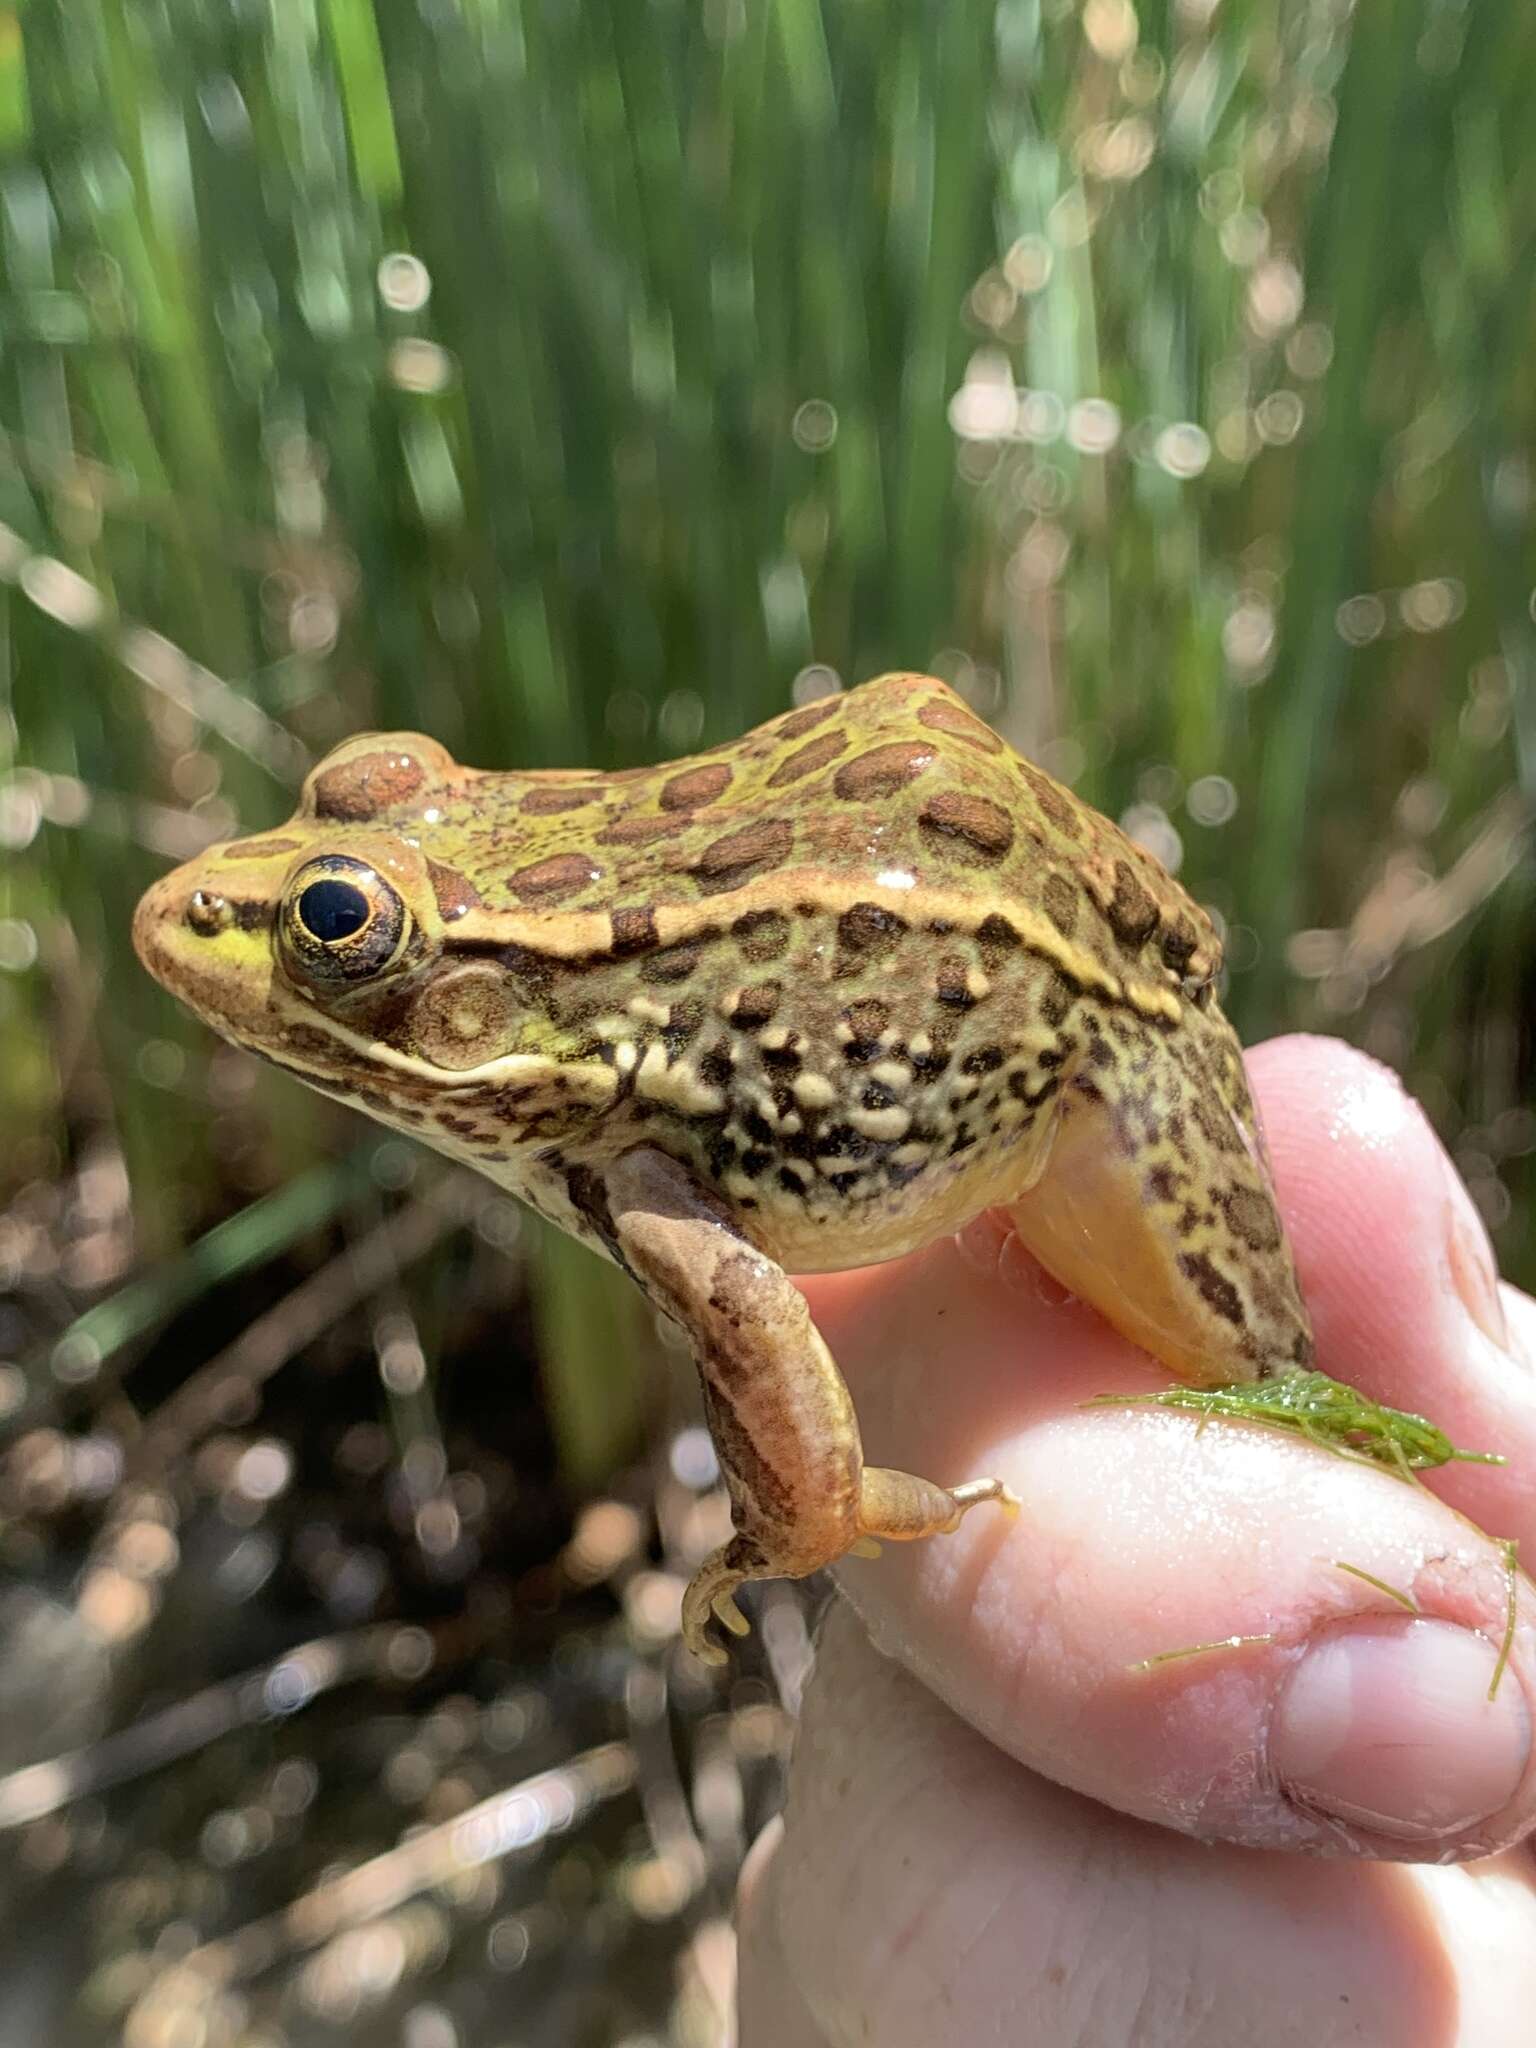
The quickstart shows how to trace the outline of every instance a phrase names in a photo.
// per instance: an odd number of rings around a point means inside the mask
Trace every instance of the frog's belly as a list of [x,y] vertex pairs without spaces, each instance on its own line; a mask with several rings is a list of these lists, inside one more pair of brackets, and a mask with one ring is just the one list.
[[741,1220],[755,1241],[790,1272],[809,1273],[840,1271],[895,1259],[960,1229],[983,1210],[1009,1201],[1025,1184],[1020,1160],[993,1155],[963,1164],[956,1162],[926,1169],[907,1184],[855,1197],[812,1189],[805,1198],[767,1194]]
[[[817,1175],[809,1181],[778,1164],[744,1182],[707,1172],[695,1149],[652,1129],[645,1139],[680,1159],[736,1216],[751,1241],[791,1273],[837,1272],[892,1260],[959,1229],[984,1209],[1013,1200],[1031,1181],[1029,1149],[1019,1144],[979,1147],[958,1158],[932,1162],[912,1174],[881,1161],[870,1164],[851,1186],[838,1187],[831,1175]],[[549,1220],[601,1253],[610,1250],[572,1194],[571,1162],[547,1156],[536,1161],[524,1156],[499,1167],[480,1158],[472,1163]]]
[[953,1095],[913,1090],[901,1106],[885,1109],[862,1104],[851,1090],[831,1102],[808,1107],[776,1133],[763,1118],[737,1112],[714,1128],[657,1118],[627,1127],[617,1119],[603,1134],[616,1151],[647,1142],[673,1154],[733,1213],[756,1244],[792,1273],[840,1271],[894,1259],[956,1230],[986,1208],[1012,1200],[1034,1184],[1049,1149],[1055,1121],[1057,1083],[1047,1079],[1037,1100],[1009,1089],[1007,1069],[985,1082],[967,1079]]

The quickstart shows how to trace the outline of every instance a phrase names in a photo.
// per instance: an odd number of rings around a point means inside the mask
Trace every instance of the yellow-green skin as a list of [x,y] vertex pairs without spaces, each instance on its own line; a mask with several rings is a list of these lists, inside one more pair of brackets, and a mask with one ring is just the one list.
[[[708,1655],[711,1613],[735,1627],[730,1588],[743,1577],[810,1570],[869,1535],[906,1536],[950,1525],[973,1497],[863,1468],[847,1393],[783,1273],[848,1267],[900,1255],[999,1203],[1046,1266],[1184,1379],[1214,1386],[1304,1366],[1312,1349],[1235,1039],[1215,999],[1219,946],[1209,921],[1149,854],[1004,744],[937,680],[896,674],[792,712],[695,759],[621,774],[476,772],[419,734],[360,735],[310,774],[297,815],[274,833],[214,847],[152,888],[138,910],[134,938],[149,969],[222,1034],[481,1170],[626,1267],[693,1337],[739,1534],[694,1582],[686,1633]],[[343,981],[295,907],[316,861],[338,858],[366,876],[383,916],[357,941],[389,956]]]

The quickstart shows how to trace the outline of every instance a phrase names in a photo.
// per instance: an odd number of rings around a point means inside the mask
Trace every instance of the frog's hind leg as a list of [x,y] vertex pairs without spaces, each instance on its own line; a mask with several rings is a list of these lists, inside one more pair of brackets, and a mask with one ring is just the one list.
[[1047,1270],[1183,1380],[1203,1387],[1248,1382],[1309,1365],[1313,1342],[1274,1198],[1253,1106],[1236,1052],[1207,1047],[1192,1034],[1156,1041],[1150,1054],[1096,1029],[1090,1033],[1100,1057],[1077,1062],[1058,1099],[1054,1123],[1026,1190],[1007,1205],[1016,1233]]
[[705,1661],[722,1661],[715,1623],[741,1634],[746,1625],[733,1596],[745,1579],[806,1576],[871,1539],[909,1540],[953,1529],[967,1509],[981,1500],[1007,1500],[1000,1482],[979,1481],[950,1490],[904,1472],[864,1467],[857,1420],[846,1387],[799,1293],[782,1269],[746,1239],[727,1208],[678,1161],[654,1148],[638,1147],[607,1168],[600,1195],[584,1187],[581,1203],[594,1226],[656,1304],[677,1321],[691,1338],[703,1384],[706,1415],[732,1502],[735,1533],[700,1566],[683,1599],[683,1638]]

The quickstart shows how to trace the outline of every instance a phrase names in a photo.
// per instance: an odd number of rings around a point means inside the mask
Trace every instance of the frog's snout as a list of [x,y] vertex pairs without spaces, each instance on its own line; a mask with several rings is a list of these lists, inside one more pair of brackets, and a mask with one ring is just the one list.
[[155,979],[211,1022],[228,1010],[233,983],[239,979],[237,965],[216,942],[224,934],[246,928],[250,921],[241,905],[210,885],[195,864],[180,867],[151,885],[139,901],[133,917],[132,939],[140,960]]
[[157,880],[141,897],[135,911],[132,926],[132,942],[142,963],[157,980],[165,983],[172,964],[169,935],[181,922],[187,892],[184,885],[178,887],[179,875],[174,873]]

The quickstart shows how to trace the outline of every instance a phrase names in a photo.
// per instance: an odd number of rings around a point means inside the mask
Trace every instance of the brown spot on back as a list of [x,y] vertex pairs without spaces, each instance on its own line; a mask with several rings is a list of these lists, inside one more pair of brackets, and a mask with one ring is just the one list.
[[1185,980],[1187,993],[1195,997],[1213,978],[1221,966],[1222,948],[1214,933],[1207,928],[1203,931],[1187,910],[1181,910],[1165,927],[1160,941],[1164,962]]
[[729,786],[733,772],[729,763],[717,762],[689,769],[671,777],[661,788],[659,802],[662,809],[670,812],[690,810],[707,805],[717,800]]
[[1199,939],[1192,921],[1181,911],[1165,927],[1161,935],[1160,944],[1164,962],[1177,972],[1182,972],[1195,948]]
[[622,817],[608,824],[596,836],[597,843],[631,846],[647,844],[657,840],[681,835],[689,829],[691,821],[687,813],[679,813],[665,816],[634,816]]
[[768,788],[779,788],[793,783],[825,766],[845,749],[849,738],[845,732],[833,731],[821,735],[783,760],[768,779]]
[[702,949],[699,945],[685,942],[661,949],[649,955],[640,965],[641,978],[648,983],[666,986],[686,981],[697,969],[702,958]]
[[541,786],[530,789],[523,798],[519,807],[524,814],[537,816],[552,815],[587,806],[596,800],[599,792],[590,788],[568,786]]
[[1138,952],[1158,925],[1159,913],[1157,903],[1127,860],[1117,859],[1114,867],[1115,889],[1104,913],[1117,939],[1130,952]]
[[1075,840],[1081,838],[1080,820],[1081,812],[1075,799],[1030,762],[1020,760],[1017,765],[1021,776],[1046,819],[1066,836]]
[[935,989],[939,1002],[947,1007],[965,1010],[974,1007],[977,998],[971,991],[968,963],[962,956],[951,954],[942,957],[938,963],[935,979]]
[[612,931],[611,950],[615,957],[627,957],[655,946],[659,937],[653,908],[645,905],[619,908],[611,914]]
[[964,858],[987,865],[1000,859],[1013,844],[1014,826],[1004,808],[988,799],[957,789],[944,789],[929,798],[919,814],[919,824],[925,831],[956,843]]
[[313,785],[314,814],[319,818],[362,823],[415,795],[425,780],[425,771],[410,753],[382,752],[359,755],[318,774]]
[[843,763],[833,777],[833,788],[837,796],[846,800],[868,800],[894,795],[928,767],[936,757],[936,749],[921,742],[909,741],[891,743],[873,748]]
[[875,1041],[886,1028],[890,1015],[888,1006],[880,1000],[871,998],[852,1003],[842,1014],[858,1039]]
[[570,852],[550,857],[515,871],[506,878],[509,887],[518,897],[544,902],[562,900],[589,886],[601,877],[602,871],[589,855]]
[[275,857],[301,850],[303,841],[280,837],[271,837],[235,841],[226,845],[220,857],[223,861],[237,863]]
[[480,907],[482,900],[478,892],[466,877],[451,867],[429,859],[426,864],[440,914],[445,922],[453,922],[471,909]]
[[662,1029],[661,1036],[670,1058],[677,1058],[701,1028],[704,1016],[703,1004],[695,999],[673,1003],[666,1025]]
[[991,913],[983,921],[976,931],[976,938],[982,954],[983,965],[988,972],[994,972],[1020,945],[1019,935],[1007,918],[998,913]]
[[775,737],[781,740],[795,740],[814,729],[841,708],[841,697],[832,694],[784,717],[775,729]]
[[779,958],[787,947],[790,929],[788,920],[780,911],[762,910],[745,914],[734,921],[731,929],[745,959],[754,964],[766,964]]
[[738,996],[733,1009],[733,1021],[744,1030],[757,1029],[771,1021],[777,1010],[782,996],[781,984],[771,980],[754,987],[743,989]]
[[689,866],[703,892],[709,894],[731,889],[786,858],[794,841],[793,829],[788,820],[777,816],[758,819],[709,844]]
[[868,901],[854,904],[839,917],[837,931],[840,950],[863,959],[884,957],[909,929],[907,922],[895,913]]
[[1072,937],[1076,927],[1081,894],[1062,873],[1052,872],[1046,876],[1042,889],[1042,902],[1046,915],[1064,937]]
[[918,721],[929,728],[953,735],[984,751],[995,754],[1002,750],[1002,743],[998,736],[965,708],[948,697],[939,697],[926,702],[917,713]]

